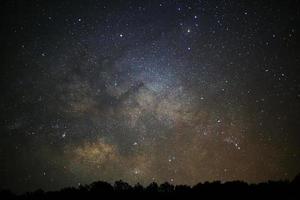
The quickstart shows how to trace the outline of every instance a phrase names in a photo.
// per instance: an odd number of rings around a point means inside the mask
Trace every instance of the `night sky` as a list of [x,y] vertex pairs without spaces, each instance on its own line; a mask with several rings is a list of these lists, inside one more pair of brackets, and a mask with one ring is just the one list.
[[0,70],[1,91],[0,98],[0,188],[7,188],[17,192],[31,191],[40,188],[50,190],[90,183],[99,180],[111,182],[122,179],[132,184],[139,182],[146,185],[154,181],[159,183],[167,181],[173,184],[195,184],[199,182],[218,180],[224,181],[241,180],[253,183],[270,180],[292,179],[300,170],[300,1],[195,1],[162,1],[63,1],[8,1],[1,1],[0,10],[1,55]]

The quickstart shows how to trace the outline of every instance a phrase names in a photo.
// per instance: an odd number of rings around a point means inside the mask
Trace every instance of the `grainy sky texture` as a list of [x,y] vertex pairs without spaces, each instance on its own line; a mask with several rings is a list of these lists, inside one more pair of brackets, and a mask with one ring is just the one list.
[[179,1],[174,0],[150,1],[36,1],[1,1],[1,68],[0,75],[1,79],[0,118],[1,122],[0,149],[0,188],[8,188],[20,192],[41,188],[49,190],[101,180],[112,182],[121,179],[130,183],[170,182],[174,184],[194,184],[199,182],[217,180],[225,181],[238,179],[249,182],[258,182],[270,179],[292,179],[300,170],[300,75],[299,71],[300,61],[300,1]]

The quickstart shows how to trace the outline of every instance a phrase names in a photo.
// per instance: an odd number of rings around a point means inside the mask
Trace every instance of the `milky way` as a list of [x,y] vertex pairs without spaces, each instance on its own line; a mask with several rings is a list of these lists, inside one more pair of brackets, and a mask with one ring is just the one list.
[[280,3],[255,1],[244,2],[222,1],[83,1],[79,3],[71,1],[45,2],[36,1],[16,2],[6,1],[0,9],[4,16],[1,20],[1,86],[0,187],[20,192],[42,188],[47,190],[90,183],[99,180],[111,182],[121,179],[130,183],[170,182],[176,184],[194,184],[200,182],[218,180],[240,180],[252,182],[293,178],[300,171],[299,109],[300,85],[298,69],[300,65],[299,48],[300,4],[296,1],[285,1]]

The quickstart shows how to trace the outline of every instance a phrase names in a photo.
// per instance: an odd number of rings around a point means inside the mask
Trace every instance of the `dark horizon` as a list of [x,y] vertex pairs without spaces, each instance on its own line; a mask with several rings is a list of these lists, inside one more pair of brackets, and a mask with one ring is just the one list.
[[[204,197],[208,196],[213,197],[231,197],[235,199],[238,196],[246,198],[261,197],[272,197],[289,199],[299,197],[300,195],[299,189],[300,187],[300,173],[292,180],[277,180],[279,181],[270,180],[265,182],[255,183],[249,183],[242,181],[236,180],[223,182],[219,181],[205,182],[200,182],[194,185],[189,185],[179,184],[175,185],[168,182],[158,183],[154,182],[144,185],[138,183],[131,185],[124,181],[120,180],[110,183],[103,181],[96,181],[89,184],[65,187],[58,190],[52,190],[46,191],[41,188],[32,191],[28,191],[21,193],[16,193],[8,189],[0,189],[0,198],[8,199],[12,199],[16,198],[20,199],[45,198],[49,199],[60,198],[83,198],[100,197],[106,194],[112,194],[117,196],[122,195],[122,199],[126,195],[134,197],[138,197],[153,198],[162,195],[176,195],[176,197],[188,197],[191,195],[200,195]],[[235,196],[232,196],[231,192],[235,192]],[[170,196],[162,196],[165,197],[172,197]]]
[[[173,184],[167,181],[163,182],[151,182],[146,184],[142,184],[138,182],[133,184],[130,184],[123,180],[118,180],[111,182],[101,181],[101,180],[90,182],[92,183],[81,184],[65,186],[61,188],[51,189],[36,188],[32,190],[19,192],[21,191],[14,191],[9,188],[0,188],[0,193],[3,192],[10,192],[15,195],[24,195],[27,193],[46,192],[44,193],[53,192],[57,192],[69,189],[91,188],[92,187],[96,185],[103,184],[106,186],[111,186],[111,188],[116,188],[120,183],[125,185],[129,187],[128,188],[124,190],[131,190],[137,187],[141,189],[146,191],[149,187],[151,188],[155,184],[158,188],[162,185],[168,184],[169,185],[174,186],[174,190],[176,186],[192,189],[198,186],[206,185],[210,185],[212,186],[216,184],[224,185],[229,184],[234,184],[251,186],[255,186],[260,187],[260,185],[267,184],[273,185],[278,184],[282,184],[287,186],[292,185],[292,184],[296,186],[295,189],[299,188],[300,184],[300,174],[299,174],[289,181],[288,179],[282,180],[269,180],[261,182],[251,183],[240,180],[221,181],[219,180],[208,181],[200,182],[197,183],[192,185],[182,184]],[[110,190],[106,191],[104,190],[98,191],[103,193],[108,192],[115,192],[114,189]]]
[[300,171],[300,0],[279,1],[189,0],[91,0],[81,1],[3,0],[0,4],[0,87],[0,187],[19,192],[31,191],[35,189],[54,190],[72,185],[87,184],[97,180],[112,182],[122,179],[130,184],[140,183],[146,185],[152,182],[191,185],[201,182],[219,180],[223,182],[234,180],[256,183],[272,180],[292,180]]

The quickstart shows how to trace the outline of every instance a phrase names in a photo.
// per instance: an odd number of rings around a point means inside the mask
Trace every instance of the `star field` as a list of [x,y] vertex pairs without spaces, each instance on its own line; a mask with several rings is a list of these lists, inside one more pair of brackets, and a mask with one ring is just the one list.
[[300,170],[300,139],[299,135],[300,85],[299,75],[300,57],[299,34],[300,6],[298,1],[185,1],[66,1],[49,2],[37,1],[3,1],[1,8],[1,87],[0,188],[7,188],[20,192],[41,188],[49,190],[101,180],[111,182],[121,179],[130,183],[170,182],[176,184],[194,184],[200,182],[218,180],[224,181],[241,180],[253,183],[273,179],[292,179]]

